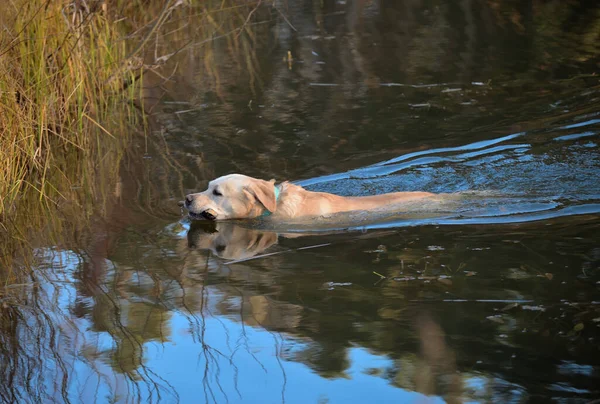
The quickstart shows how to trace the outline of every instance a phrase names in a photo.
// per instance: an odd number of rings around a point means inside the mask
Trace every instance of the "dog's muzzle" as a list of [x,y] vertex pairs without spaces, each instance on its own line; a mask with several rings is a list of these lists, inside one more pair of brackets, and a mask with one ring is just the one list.
[[199,213],[193,212],[190,208],[193,202],[193,195],[186,195],[185,200],[178,203],[179,207],[185,207],[188,211],[189,216],[194,219],[198,219],[211,220],[211,221],[216,220],[217,214],[212,209],[208,209],[203,211]]

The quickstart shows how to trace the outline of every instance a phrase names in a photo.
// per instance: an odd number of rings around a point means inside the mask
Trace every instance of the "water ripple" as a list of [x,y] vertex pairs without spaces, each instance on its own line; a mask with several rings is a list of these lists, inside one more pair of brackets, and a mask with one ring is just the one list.
[[[362,216],[326,218],[319,225],[329,229],[335,222],[351,229],[383,228],[429,224],[473,224],[516,223],[551,219],[565,216],[600,213],[600,185],[597,179],[600,175],[600,160],[596,144],[581,144],[576,141],[599,134],[592,131],[553,137],[554,130],[550,128],[544,132],[531,134],[531,142],[510,143],[513,139],[527,140],[529,134],[524,132],[455,147],[438,148],[410,153],[364,167],[344,172],[302,180],[296,183],[312,190],[351,196],[369,195],[389,192],[422,190],[443,194],[435,203],[421,203],[400,208],[404,213],[366,218]],[[594,119],[558,128],[568,129],[595,124],[600,120]]]

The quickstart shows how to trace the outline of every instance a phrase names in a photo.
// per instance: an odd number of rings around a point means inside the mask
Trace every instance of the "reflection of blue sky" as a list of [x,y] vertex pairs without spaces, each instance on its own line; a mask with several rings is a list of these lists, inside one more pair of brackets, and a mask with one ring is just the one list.
[[586,376],[592,376],[595,370],[592,366],[586,365],[578,364],[572,361],[563,361],[561,365],[558,366],[558,372],[562,374],[569,375],[574,375],[576,374]]
[[[59,351],[69,367],[69,395],[72,400],[88,402],[116,397],[120,401],[132,400],[138,387],[143,400],[149,398],[149,388],[153,388],[152,381],[161,386],[161,395],[164,402],[204,402],[207,396],[209,401],[221,402],[254,402],[267,403],[278,402],[295,403],[318,402],[371,402],[375,391],[378,402],[404,402],[424,399],[424,395],[392,386],[383,376],[394,364],[385,356],[375,355],[360,347],[350,348],[347,353],[349,366],[338,378],[323,378],[304,364],[282,359],[288,353],[298,353],[309,347],[312,341],[293,338],[288,335],[248,326],[217,314],[215,308],[205,317],[202,338],[198,338],[198,329],[190,320],[203,322],[197,314],[195,320],[178,311],[174,311],[165,330],[170,330],[170,335],[165,335],[166,343],[148,342],[144,344],[144,369],[139,369],[145,380],[133,382],[110,367],[105,354],[115,348],[115,340],[106,332],[90,332],[92,325],[87,319],[73,318],[69,311],[77,298],[73,275],[81,261],[73,252],[48,249],[37,251],[47,262],[47,281],[41,285],[48,297],[59,305],[48,304],[48,313],[55,321],[53,326],[59,326],[61,331]],[[48,371],[44,381],[48,390],[55,389],[62,376],[53,358],[42,358]],[[372,369],[382,370],[377,375],[367,374]],[[153,391],[152,398],[157,400],[157,394]],[[108,261],[107,268],[114,268]]]
[[[57,349],[63,361],[64,369],[56,362],[49,347],[43,346],[47,355],[39,359],[44,363],[45,376],[43,377],[46,393],[61,401],[60,385],[63,381],[63,376],[68,377],[68,388],[70,399],[74,401],[85,398],[90,400],[117,395],[126,398],[128,390],[126,376],[115,374],[112,369],[97,353],[106,352],[114,348],[114,339],[107,333],[86,332],[93,326],[88,319],[71,316],[70,310],[78,296],[74,284],[74,274],[81,262],[80,256],[71,251],[48,248],[36,250],[36,255],[44,262],[40,266],[40,286],[46,299],[37,299],[52,323],[45,331],[47,335],[51,332],[57,332],[58,343]],[[107,260],[106,265],[109,270],[114,266]],[[41,339],[40,344],[48,343],[48,339]]]
[[[281,402],[284,395],[286,403],[304,403],[325,400],[332,402],[370,402],[376,390],[378,402],[401,402],[412,401],[425,396],[391,386],[388,381],[379,376],[370,376],[364,371],[371,368],[386,368],[392,365],[390,360],[370,353],[362,348],[349,349],[350,368],[346,372],[347,378],[324,379],[302,364],[278,359],[277,353],[296,343],[286,335],[246,326],[243,331],[240,324],[225,318],[207,319],[204,343],[227,356],[236,351],[232,358],[238,371],[230,364],[229,359],[214,353],[208,364],[208,383],[214,394],[217,402],[224,402],[225,398],[218,385],[226,392],[229,402],[259,402],[264,403]],[[201,346],[191,338],[191,334],[185,332],[189,327],[188,319],[180,314],[175,314],[171,323],[173,331],[172,342],[163,345],[153,344],[157,349],[149,348],[147,365],[154,369],[162,369],[161,375],[167,379],[185,402],[187,398],[203,398],[203,376],[207,363]]]

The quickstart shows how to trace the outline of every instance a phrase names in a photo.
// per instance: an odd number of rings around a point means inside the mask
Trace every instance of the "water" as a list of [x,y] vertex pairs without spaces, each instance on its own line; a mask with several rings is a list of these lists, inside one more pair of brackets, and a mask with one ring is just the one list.
[[[120,173],[118,197],[108,195],[109,207],[86,228],[58,243],[36,242],[34,251],[40,263],[31,283],[11,285],[23,304],[5,306],[2,330],[2,402],[364,402],[463,401],[496,402],[558,401],[587,402],[600,397],[600,181],[600,93],[597,30],[599,11],[595,4],[430,2],[425,4],[347,1],[268,5],[257,14],[256,41],[240,36],[240,49],[250,45],[257,57],[236,59],[221,40],[210,49],[220,57],[217,72],[208,72],[201,53],[192,48],[166,63],[162,77],[150,75],[145,79],[150,134],[134,143]],[[232,171],[266,179],[293,180],[309,189],[351,195],[420,190],[446,195],[388,216],[347,215],[311,223],[189,223],[176,206],[184,194],[204,188],[209,180]],[[167,36],[158,46],[166,52],[193,38],[193,27],[180,25],[181,36]]]

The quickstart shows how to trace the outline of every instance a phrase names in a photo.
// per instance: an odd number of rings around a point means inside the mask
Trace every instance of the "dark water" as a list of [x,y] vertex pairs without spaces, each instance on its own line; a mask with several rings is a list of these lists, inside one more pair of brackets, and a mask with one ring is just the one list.
[[[12,402],[318,402],[525,402],[534,401],[589,402],[600,397],[600,84],[599,79],[600,11],[593,2],[307,1],[263,6],[252,18],[257,23],[254,40],[242,34],[238,51],[250,48],[254,57],[237,57],[221,38],[210,47],[218,60],[216,71],[208,71],[201,51],[191,47],[167,63],[162,75],[145,78],[150,133],[133,146],[130,159],[122,168],[119,199],[75,241],[35,249],[41,261],[35,285],[22,287],[29,303],[17,308],[5,308],[2,400]],[[415,205],[410,211],[379,218],[347,217],[335,223],[291,224],[189,223],[175,205],[184,194],[204,188],[209,180],[232,171],[258,177],[294,180],[311,189],[353,196],[414,189],[453,195],[436,205]],[[186,24],[180,34],[160,44],[166,52],[193,38],[194,30]]]

